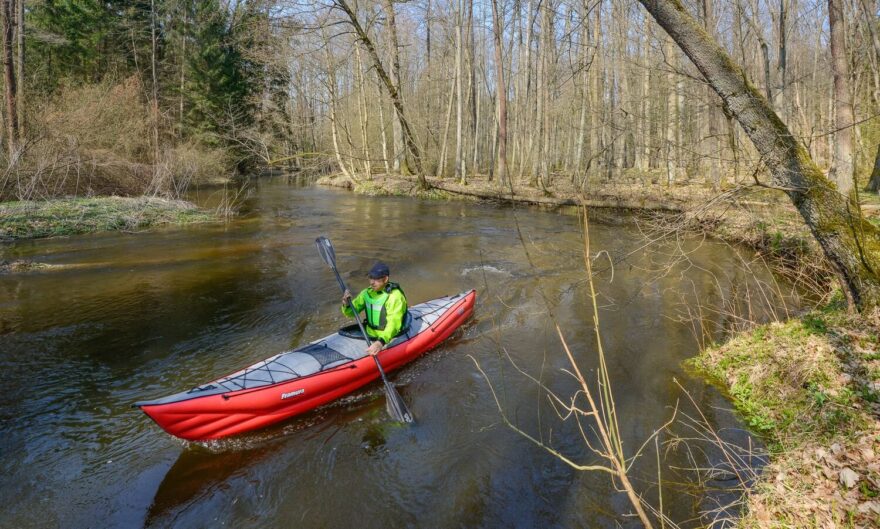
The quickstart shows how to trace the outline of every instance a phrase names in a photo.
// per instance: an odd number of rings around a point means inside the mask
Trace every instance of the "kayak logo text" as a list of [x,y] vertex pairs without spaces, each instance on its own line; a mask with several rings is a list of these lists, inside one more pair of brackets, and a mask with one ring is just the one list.
[[282,400],[293,397],[297,396],[304,393],[304,389],[299,389],[294,391],[282,394],[281,397]]

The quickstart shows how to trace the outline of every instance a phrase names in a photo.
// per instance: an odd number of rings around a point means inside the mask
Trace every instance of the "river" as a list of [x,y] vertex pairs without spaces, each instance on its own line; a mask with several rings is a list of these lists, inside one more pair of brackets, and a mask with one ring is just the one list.
[[[576,390],[542,292],[583,371],[595,381],[596,350],[578,215],[487,204],[358,196],[344,191],[292,184],[276,178],[258,180],[239,217],[227,223],[18,242],[0,247],[0,259],[28,259],[57,266],[53,269],[0,276],[0,449],[4,468],[0,476],[0,527],[495,527],[638,527],[625,495],[615,490],[607,473],[577,471],[503,424],[482,368],[506,412],[519,427],[580,464],[598,464],[573,420],[562,421],[530,375],[567,400]],[[409,427],[389,422],[380,383],[373,384],[336,403],[255,433],[204,444],[183,442],[164,433],[131,403],[176,393],[327,334],[344,325],[335,278],[317,254],[313,240],[321,234],[334,241],[340,271],[352,289],[365,287],[365,272],[377,258],[386,261],[412,303],[474,288],[479,292],[473,319],[442,345],[390,376],[418,420]],[[705,382],[689,376],[680,363],[697,352],[699,329],[680,317],[718,303],[755,280],[737,266],[746,254],[721,243],[692,238],[645,248],[645,232],[633,223],[592,223],[592,251],[605,250],[617,260],[612,273],[604,256],[596,260],[602,335],[625,452],[630,455],[688,399],[673,380],[679,380],[726,439],[746,447],[751,442],[722,396]],[[737,496],[725,481],[698,481],[683,468],[718,463],[716,451],[661,444],[664,511],[684,527],[703,525],[699,514]],[[651,504],[658,505],[656,452],[651,442],[632,468],[635,486]],[[731,319],[702,312],[707,335],[718,339]],[[214,198],[204,191],[194,199],[208,204]]]

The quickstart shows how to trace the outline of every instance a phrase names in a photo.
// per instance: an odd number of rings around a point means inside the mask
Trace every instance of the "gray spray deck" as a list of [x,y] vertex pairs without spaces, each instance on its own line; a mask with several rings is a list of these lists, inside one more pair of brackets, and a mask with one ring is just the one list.
[[[364,340],[351,338],[335,333],[297,349],[276,355],[230,375],[190,390],[156,400],[139,402],[134,406],[155,405],[181,401],[204,396],[256,388],[307,376],[336,367],[365,356],[366,345]],[[467,294],[466,292],[451,296],[443,297],[416,305],[409,308],[412,319],[408,332],[395,338],[387,345],[391,347],[410,339],[430,327],[448,308]]]

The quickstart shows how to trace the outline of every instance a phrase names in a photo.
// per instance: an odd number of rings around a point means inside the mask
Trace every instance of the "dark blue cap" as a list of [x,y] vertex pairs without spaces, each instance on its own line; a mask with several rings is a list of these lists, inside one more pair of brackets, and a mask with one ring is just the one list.
[[390,271],[388,266],[382,262],[378,262],[373,265],[367,276],[372,279],[377,279],[388,276],[390,275]]

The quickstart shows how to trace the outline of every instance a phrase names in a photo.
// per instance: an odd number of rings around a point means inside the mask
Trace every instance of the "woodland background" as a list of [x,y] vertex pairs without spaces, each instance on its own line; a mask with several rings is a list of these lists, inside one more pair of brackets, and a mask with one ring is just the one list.
[[[376,173],[427,174],[466,180],[480,174],[493,178],[499,165],[499,91],[505,95],[505,158],[512,181],[547,189],[564,181],[586,189],[608,182],[630,181],[646,185],[703,183],[716,189],[762,176],[762,161],[721,101],[665,32],[635,1],[500,0],[336,1],[321,2],[184,0],[114,1],[2,1],[4,74],[2,199],[32,199],[74,194],[181,194],[190,184],[273,167],[309,172],[341,171],[354,179],[369,179]],[[877,0],[704,0],[684,5],[735,60],[817,162],[843,189],[880,186],[880,173],[870,180],[880,140],[880,32]],[[381,74],[389,76],[414,140],[409,143]],[[364,43],[369,40],[381,67]],[[846,82],[835,86],[833,72]]]

